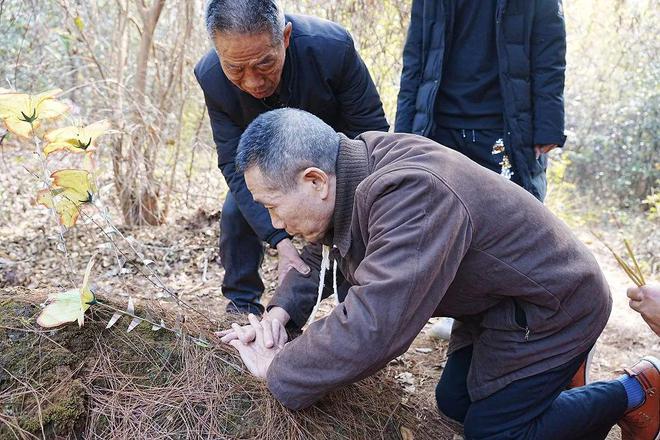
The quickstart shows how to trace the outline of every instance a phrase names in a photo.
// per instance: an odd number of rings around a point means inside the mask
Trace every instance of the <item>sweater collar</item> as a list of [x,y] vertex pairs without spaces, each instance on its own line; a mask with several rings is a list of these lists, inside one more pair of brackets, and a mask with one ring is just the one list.
[[369,174],[369,164],[367,151],[365,143],[360,140],[352,140],[340,133],[339,149],[336,166],[336,194],[333,218],[332,242],[339,250],[342,257],[346,256],[351,243],[351,234],[350,230],[352,219],[355,194],[357,187]]

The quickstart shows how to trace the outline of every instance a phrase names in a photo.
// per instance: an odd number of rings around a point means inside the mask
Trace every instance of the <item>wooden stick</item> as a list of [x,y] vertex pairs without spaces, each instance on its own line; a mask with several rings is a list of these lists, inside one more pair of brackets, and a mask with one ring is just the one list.
[[628,252],[629,255],[633,262],[640,280],[642,283],[642,285],[645,285],[646,283],[642,272],[636,258],[631,246],[628,240],[624,238],[624,243]]
[[631,247],[628,241],[624,239],[624,243],[626,247],[628,254],[632,259],[635,266],[635,270],[621,257],[616,253],[612,247],[608,245],[600,235],[592,230],[591,232],[610,252],[614,257],[619,265],[630,279],[639,287],[640,287],[646,284],[640,268],[635,257]]

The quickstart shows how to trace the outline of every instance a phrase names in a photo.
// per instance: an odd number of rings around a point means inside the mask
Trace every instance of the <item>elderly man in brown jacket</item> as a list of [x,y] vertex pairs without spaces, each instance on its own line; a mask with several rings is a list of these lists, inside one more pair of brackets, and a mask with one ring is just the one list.
[[[225,332],[222,339],[236,347],[251,373],[264,378],[274,397],[293,410],[310,406],[332,390],[369,376],[406,351],[431,316],[448,316],[457,319],[450,344],[450,354],[436,393],[439,409],[464,424],[466,437],[472,439],[581,439],[604,438],[615,423],[621,424],[626,439],[658,439],[660,361],[648,356],[618,379],[565,390],[606,324],[612,304],[608,286],[594,258],[565,225],[531,195],[504,178],[481,168],[464,156],[421,136],[370,132],[351,140],[337,133],[315,116],[299,110],[281,109],[260,115],[243,133],[236,160],[256,201],[268,208],[274,226],[323,246],[321,256],[310,246],[302,254],[312,271],[306,274],[290,271],[269,305],[269,314],[260,322],[250,315],[250,325]],[[349,289],[339,289],[339,305],[327,316],[309,325],[301,336],[287,343],[285,327],[302,329],[319,300],[338,288],[337,274]]]

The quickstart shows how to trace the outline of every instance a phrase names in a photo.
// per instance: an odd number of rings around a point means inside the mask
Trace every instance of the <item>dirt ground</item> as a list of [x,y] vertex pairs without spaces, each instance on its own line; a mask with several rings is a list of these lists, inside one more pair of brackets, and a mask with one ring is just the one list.
[[[92,276],[96,289],[105,296],[126,302],[129,295],[139,302],[157,301],[172,305],[171,293],[212,317],[223,315],[226,302],[220,291],[223,272],[218,255],[218,223],[223,193],[221,178],[197,175],[200,191],[186,191],[185,204],[176,205],[171,214],[172,222],[159,227],[121,228],[114,230],[103,222],[98,215],[82,217],[77,226],[64,234],[68,248],[64,254],[54,221],[46,210],[31,204],[37,184],[23,169],[27,153],[17,149],[5,149],[0,158],[0,289],[21,286],[43,293],[67,290],[81,282],[85,266],[93,253],[99,256]],[[614,300],[614,308],[608,324],[597,344],[591,370],[592,381],[617,377],[619,369],[630,365],[646,354],[660,355],[660,338],[654,335],[637,314],[628,308],[625,292],[631,283],[604,246],[594,238],[586,228],[574,228],[579,237],[592,250],[608,279]],[[446,342],[430,338],[425,332],[435,320],[432,319],[407,352],[390,363],[386,373],[398,379],[410,403],[428,408],[435,408],[434,389],[446,361]],[[276,286],[276,256],[268,249],[262,269],[267,290],[262,301],[269,300]],[[101,199],[112,200],[111,185],[101,185]],[[334,305],[329,298],[320,310],[327,312]],[[657,242],[657,228],[645,239]],[[611,439],[619,439],[618,427],[610,435]]]
[[[105,294],[126,298],[129,294],[140,301],[158,300],[168,302],[169,295],[156,286],[161,282],[187,302],[213,315],[222,315],[226,302],[220,291],[223,270],[219,263],[217,248],[219,212],[208,212],[200,210],[196,214],[167,226],[133,229],[119,229],[143,259],[136,257],[130,248],[120,243],[118,253],[108,243],[108,237],[95,229],[95,224],[83,222],[78,230],[67,234],[68,250],[75,273],[81,278],[84,265],[92,252],[98,252],[100,262],[95,270],[97,287]],[[625,292],[630,283],[606,249],[585,231],[577,231],[581,238],[593,251],[609,281],[614,299],[614,308],[609,322],[597,345],[591,370],[592,380],[607,379],[617,376],[617,370],[632,364],[644,354],[660,354],[660,341],[634,312],[627,307]],[[0,248],[0,287],[21,285],[40,291],[57,290],[68,286],[64,268],[66,259],[57,248],[57,239],[44,233],[44,228],[37,223],[19,228],[6,225],[0,229],[3,244]],[[436,319],[432,319],[407,352],[392,362],[388,368],[388,373],[395,377],[404,389],[410,404],[434,408],[434,389],[446,360],[446,342],[431,338],[425,333]],[[268,251],[262,268],[267,288],[263,302],[268,302],[276,285],[276,259],[273,251]],[[334,305],[329,298],[321,309],[326,312]],[[620,438],[617,427],[610,434],[611,440]]]

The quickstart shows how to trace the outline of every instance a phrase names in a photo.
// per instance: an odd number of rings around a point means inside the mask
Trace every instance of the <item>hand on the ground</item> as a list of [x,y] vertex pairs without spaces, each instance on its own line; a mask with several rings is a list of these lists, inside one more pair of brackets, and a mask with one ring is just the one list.
[[642,317],[656,334],[660,337],[660,284],[653,284],[640,287],[632,287],[628,289],[627,294],[630,299],[629,304],[632,309],[640,313]]
[[[279,339],[280,332],[284,332],[285,343],[287,337],[286,332],[282,326],[286,325],[290,318],[288,313],[283,308],[275,306],[263,315],[262,322],[267,320],[272,324],[269,326],[265,326],[263,331],[264,341],[264,345],[268,348],[273,347]],[[223,343],[230,344],[231,341],[237,339],[245,344],[249,344],[255,340],[256,334],[252,325],[250,324],[243,326],[233,323],[230,329],[214,333],[219,337]]]
[[310,268],[304,263],[290,239],[284,239],[278,243],[276,247],[278,252],[278,284],[281,284],[286,274],[289,270],[294,269],[303,274],[306,274],[310,272]]
[[538,144],[534,146],[537,160],[541,155],[542,154],[546,154],[548,153],[552,150],[558,147],[558,145],[556,144]]
[[[252,330],[255,335],[254,341],[246,344],[240,338],[231,340],[229,344],[237,349],[244,363],[250,372],[255,376],[261,378],[265,378],[269,367],[273,359],[278,352],[282,350],[287,340],[286,332],[284,328],[277,319],[272,319],[265,317],[260,323],[256,315],[250,314],[248,317]],[[276,338],[274,346],[268,348],[265,344],[265,334],[270,333]],[[237,331],[241,332],[244,330],[239,327]]]

